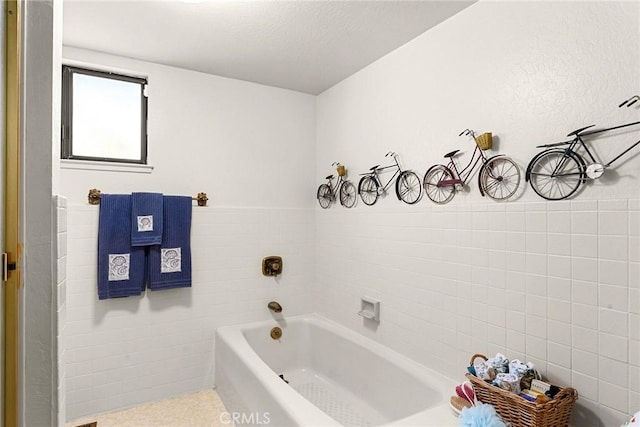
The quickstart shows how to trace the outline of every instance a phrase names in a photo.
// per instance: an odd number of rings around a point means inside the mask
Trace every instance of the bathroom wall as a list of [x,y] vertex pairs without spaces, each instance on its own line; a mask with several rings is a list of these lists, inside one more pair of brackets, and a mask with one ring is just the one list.
[[[612,124],[637,118],[638,109],[617,109],[620,101],[639,92],[639,3],[580,3],[480,2],[315,98],[304,94],[68,47],[64,51],[65,59],[149,76],[150,83],[149,152],[152,173],[61,169],[60,193],[68,197],[67,320],[64,326],[67,420],[213,386],[214,329],[222,325],[270,318],[265,302],[278,298],[289,315],[316,310],[419,361],[460,379],[472,352],[502,353],[534,361],[555,382],[574,385],[580,393],[578,425],[617,425],[628,412],[640,408],[639,230],[640,162],[636,155],[587,187],[573,202],[545,203],[523,184],[517,197],[506,203],[489,202],[478,195],[475,181],[447,206],[435,206],[426,198],[414,206],[403,205],[391,195],[372,207],[317,209],[313,193],[334,160],[347,164],[353,180],[393,149],[420,175],[446,152],[461,147],[469,154],[471,142],[456,135],[465,128],[495,132],[495,152],[506,152],[524,167],[541,143],[561,140],[569,131],[587,124]],[[89,187],[107,192],[156,191],[180,195],[206,191],[211,199],[209,208],[193,208],[194,287],[149,294],[144,297],[97,301],[95,278],[96,240],[98,208],[85,203]],[[382,322],[376,328],[356,316],[361,294],[382,300]],[[263,278],[258,271],[261,257],[271,254],[284,255],[286,273],[278,280]],[[634,137],[623,134],[620,139],[599,141],[598,153],[606,158]]]
[[57,274],[55,292],[55,308],[57,328],[54,332],[54,338],[53,352],[56,356],[57,363],[54,367],[54,373],[55,379],[54,383],[56,400],[56,406],[53,408],[56,413],[58,425],[63,425],[66,421],[66,382],[65,373],[66,369],[65,358],[66,351],[65,342],[66,314],[67,245],[67,199],[61,196],[54,196],[53,201],[53,218],[55,218],[55,247],[54,256],[57,267]]
[[[308,190],[314,187],[315,98],[304,94],[165,66],[64,47],[64,62],[79,62],[149,76],[149,162],[154,168],[151,173],[73,169],[61,169],[61,193],[68,197],[67,310],[65,345],[67,420],[212,387],[214,383],[214,331],[219,326],[270,318],[266,305],[272,298],[280,301],[288,315],[311,312],[315,253],[314,193]],[[210,199],[208,207],[194,207],[192,229],[193,288],[150,292],[146,296],[97,301],[96,279],[98,207],[87,205],[88,189],[97,188],[108,194],[147,191],[193,195],[204,190]],[[270,254],[284,257],[284,274],[276,279],[261,276],[261,259]]]
[[19,424],[29,426],[43,426],[55,424],[58,410],[58,386],[56,353],[57,321],[58,314],[56,297],[57,267],[55,256],[56,210],[52,199],[55,170],[52,159],[52,145],[59,134],[59,125],[53,112],[58,111],[56,93],[55,69],[57,64],[54,46],[57,29],[55,23],[59,9],[50,0],[39,2],[23,2],[22,9],[22,86],[21,138],[23,142],[20,184],[22,197],[20,211],[23,272],[21,277],[23,286],[20,293],[20,354],[24,355],[20,368]]
[[[371,208],[360,202],[354,209],[316,210],[317,276],[321,313],[448,375],[461,380],[472,354],[503,352],[509,356],[533,361],[553,382],[576,387],[580,393],[574,425],[613,426],[640,408],[640,157],[637,150],[598,181],[589,183],[573,201],[544,202],[522,181],[520,192],[509,202],[499,203],[480,197],[475,179],[446,206],[435,205],[426,197],[414,206],[404,205],[391,193]],[[507,153],[524,168],[540,144],[563,140],[571,130],[594,123],[603,126],[637,120],[640,108],[618,109],[618,103],[640,91],[639,2],[495,2],[483,1],[476,4],[318,96],[316,167],[319,171],[337,159],[348,166],[353,182],[372,165],[386,163],[383,155],[391,149],[398,152],[405,167],[415,170],[421,178],[430,165],[444,162],[443,153],[460,148],[467,159],[474,145],[469,139],[457,136],[464,128],[494,132],[494,153]],[[597,155],[607,158],[638,138],[638,132],[595,141]],[[381,300],[381,323],[375,326],[357,316],[362,294]]]

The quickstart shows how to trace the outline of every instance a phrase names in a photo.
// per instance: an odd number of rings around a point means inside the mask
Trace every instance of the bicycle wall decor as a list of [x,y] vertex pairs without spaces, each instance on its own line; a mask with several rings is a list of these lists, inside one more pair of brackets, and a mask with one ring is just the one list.
[[[584,138],[616,130],[640,125],[640,121],[636,121],[601,129],[588,130],[596,125],[591,125],[570,132],[567,136],[573,138],[566,141],[536,146],[545,149],[532,158],[527,168],[525,178],[537,194],[546,200],[562,200],[573,196],[581,186],[589,179],[595,180],[601,177],[612,164],[640,144],[640,139],[619,153],[605,164],[600,163],[589,148]],[[636,95],[618,105],[630,107],[638,101],[640,97]]]
[[473,130],[466,129],[458,135],[472,136],[476,145],[469,163],[464,168],[459,169],[455,159],[460,150],[455,150],[443,155],[450,160],[447,165],[437,164],[429,168],[425,174],[423,181],[425,192],[432,201],[439,204],[444,204],[449,202],[461,188],[469,182],[472,173],[478,164],[482,163],[478,176],[478,185],[481,195],[486,196],[499,201],[508,199],[515,194],[520,182],[520,170],[514,161],[504,155],[500,154],[489,157],[485,156],[484,151],[492,148],[492,133],[484,133],[477,137]]
[[[371,167],[369,172],[363,174],[358,185],[358,192],[361,198],[366,205],[374,205],[377,201],[380,195],[385,193],[393,180],[397,176],[395,188],[398,199],[408,204],[414,204],[419,201],[421,193],[421,189],[419,177],[413,172],[409,170],[403,170],[398,161],[398,154],[394,152],[388,152],[384,157],[393,157],[394,164],[386,166],[382,166],[378,165]],[[382,172],[396,170],[391,177],[385,184],[382,184],[379,174]]]
[[333,174],[326,176],[327,183],[321,184],[317,191],[317,199],[321,207],[324,209],[328,208],[336,198],[336,195],[339,191],[339,198],[341,205],[347,208],[350,208],[354,206],[356,201],[356,190],[354,185],[346,179],[346,167],[338,162],[334,162],[331,166],[336,166],[336,170],[338,175],[338,179],[334,187],[333,182],[334,175]]
[[[438,204],[448,203],[471,179],[479,164],[478,187],[481,195],[499,201],[507,200],[515,194],[520,184],[521,174],[518,165],[510,158],[503,154],[488,156],[484,152],[492,148],[493,138],[490,131],[477,136],[473,130],[467,129],[458,135],[471,136],[475,143],[475,148],[467,164],[461,169],[456,158],[461,150],[454,150],[444,155],[449,163],[432,165],[426,172],[422,182],[414,172],[402,169],[396,152],[389,152],[384,156],[393,158],[393,164],[385,166],[376,165],[362,175],[357,187],[346,178],[346,168],[339,163],[334,162],[339,177],[334,186],[333,175],[326,176],[327,182],[318,187],[317,196],[320,207],[327,209],[338,196],[342,206],[350,208],[356,204],[356,192],[367,206],[374,205],[387,190],[395,178],[395,189],[397,198],[408,204],[415,204],[420,200],[423,187],[429,199]],[[606,170],[640,144],[640,139],[620,151],[605,163],[590,146],[590,137],[622,129],[640,132],[640,120],[600,129],[592,129],[595,125],[586,126],[568,133],[569,140],[536,146],[545,149],[533,157],[526,168],[525,178],[536,194],[547,200],[561,200],[573,197],[587,180],[596,180],[603,176]],[[640,105],[640,95],[635,95],[619,104],[618,108]],[[393,175],[383,183],[380,174],[392,171]]]

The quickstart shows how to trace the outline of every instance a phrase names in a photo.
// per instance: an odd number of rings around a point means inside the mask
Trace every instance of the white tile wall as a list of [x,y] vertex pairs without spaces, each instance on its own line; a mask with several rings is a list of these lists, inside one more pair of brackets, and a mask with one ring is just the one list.
[[[638,410],[638,383],[640,368],[638,260],[633,258],[638,232],[638,200],[626,200],[576,201],[559,203],[457,204],[438,206],[425,203],[409,208],[358,207],[350,211],[338,209],[317,212],[318,283],[321,313],[452,377],[461,378],[472,354],[506,352],[510,357],[531,360],[554,382],[575,387],[580,393],[576,417],[580,426],[600,421],[618,426],[629,413]],[[381,321],[377,330],[369,329],[356,314],[362,294],[381,299]]]
[[[634,160],[619,165],[611,179],[589,182],[575,200],[544,203],[522,181],[517,197],[502,205],[481,199],[473,185],[445,206],[434,206],[427,200],[409,208],[393,200],[383,200],[371,208],[359,205],[354,211],[317,211],[319,264],[333,267],[318,273],[323,313],[422,362],[460,379],[471,353],[506,350],[509,356],[533,360],[555,382],[574,385],[581,394],[575,425],[621,425],[629,411],[638,410],[638,393],[622,382],[619,364],[635,367],[640,363],[640,326],[636,326],[640,309],[639,163]],[[469,154],[469,146],[456,138],[453,130],[468,122],[499,135],[499,148],[524,166],[536,151],[534,141],[556,141],[580,123],[619,123],[623,114],[632,122],[637,112],[615,108],[618,94],[638,87],[638,3],[616,3],[616,8],[596,2],[580,8],[561,2],[479,2],[317,97],[317,169],[338,157],[354,171],[364,171],[388,148],[400,152],[407,167],[425,170],[454,145]],[[572,68],[570,79],[561,78],[549,64],[586,61],[594,65],[610,55],[632,61],[618,68],[627,75],[612,83],[607,70],[589,66]],[[383,319],[376,331],[366,328],[354,312],[361,294],[375,294],[382,302]],[[627,44],[610,44],[612,31],[618,32],[622,21],[635,30],[626,33]],[[568,16],[596,22],[596,26],[577,25],[567,32]],[[470,36],[469,29],[486,20],[499,24]],[[585,96],[594,102],[585,103],[569,94],[586,90],[585,81],[592,82]],[[471,102],[452,102],[452,99],[489,100],[490,106]],[[477,72],[469,74],[465,69],[472,57]],[[545,49],[521,49],[531,44],[545,44]],[[504,43],[514,43],[515,49],[503,50]],[[403,319],[417,319],[410,328]],[[604,366],[612,366],[613,372],[601,372]],[[604,143],[593,149],[607,151]],[[482,61],[491,55],[491,65]]]
[[[192,229],[193,288],[150,292],[143,296],[99,301],[97,297],[96,272],[98,207],[72,204],[69,208],[67,301],[66,343],[65,347],[67,420],[169,397],[214,386],[214,334],[217,327],[230,324],[269,319],[270,315],[266,305],[272,298],[282,303],[287,316],[312,312],[315,238],[314,211],[302,209],[269,209],[194,207]],[[284,262],[284,274],[276,279],[261,276],[261,259],[268,255],[282,255]]]
[[58,425],[64,425],[66,421],[66,370],[65,359],[66,353],[65,340],[66,318],[67,250],[67,198],[57,195],[54,198],[54,203],[56,244],[54,252],[57,263],[57,282],[55,300],[56,301],[57,327],[55,344],[57,356],[56,372],[57,378],[56,382],[57,386],[57,419]]
[[[598,418],[606,425],[619,425],[627,411],[640,409],[640,325],[640,201],[632,200],[485,203],[476,196],[456,199],[448,206],[431,206],[428,201],[391,210],[382,206],[309,211],[269,209],[195,209],[194,214],[194,288],[119,300],[97,301],[95,286],[97,207],[69,206],[66,353],[68,418],[148,401],[207,386],[213,382],[213,330],[220,325],[267,318],[264,301],[278,297],[289,314],[319,309],[326,315],[448,375],[459,377],[472,353],[502,351],[513,357],[532,359],[555,382],[574,385],[580,392],[580,427]],[[329,165],[338,155],[355,170],[366,170],[372,157],[388,150],[388,141],[397,141],[405,160],[435,158],[461,123],[482,123],[504,136],[502,148],[522,163],[531,157],[533,141],[551,141],[591,117],[614,123],[626,112],[613,108],[629,87],[637,87],[637,18],[630,19],[627,5],[575,7],[556,3],[542,7],[534,2],[511,5],[482,1],[318,97],[312,104],[317,108],[311,134],[316,136],[316,167]],[[617,185],[589,185],[585,197],[637,197],[637,163],[630,162],[620,167]],[[377,330],[367,329],[355,314],[363,294],[383,300],[382,321]],[[258,276],[260,257],[274,252],[285,255],[285,275],[277,282]],[[551,64],[577,63],[568,79],[554,80],[552,85],[538,85],[556,73]],[[440,114],[452,99],[484,100],[490,103],[480,110],[474,102],[455,102],[456,114]],[[475,23],[489,21],[500,23],[475,35],[472,44],[466,36]],[[85,182],[70,174],[61,178],[67,194],[85,194],[67,189]],[[466,67],[470,60],[491,65],[470,77]],[[218,96],[191,102],[204,115],[211,99],[222,99]],[[615,81],[610,78],[610,63],[625,58]],[[625,35],[625,43],[611,44],[612,32]],[[118,59],[114,64],[131,70],[140,67]],[[585,80],[592,83],[582,97],[570,96],[583,91]],[[168,100],[176,98],[175,85],[169,85]],[[94,53],[76,58],[97,63]],[[160,157],[173,165],[174,153]],[[434,68],[434,58],[450,66]],[[290,113],[278,96],[275,105]],[[392,99],[394,114],[383,108]],[[314,291],[322,298],[317,306],[313,302]],[[238,98],[238,89],[232,89],[228,98]],[[628,384],[621,379],[627,366]],[[546,49],[529,49],[531,42]],[[142,66],[163,75],[155,66]],[[530,191],[521,200],[536,198]],[[112,183],[112,175],[99,178]],[[306,160],[297,166],[309,169]],[[232,200],[239,194],[229,189]]]

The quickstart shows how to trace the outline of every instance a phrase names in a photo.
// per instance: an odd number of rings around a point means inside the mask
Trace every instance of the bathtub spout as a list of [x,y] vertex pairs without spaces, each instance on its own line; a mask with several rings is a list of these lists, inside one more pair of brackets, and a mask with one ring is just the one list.
[[268,303],[268,308],[275,313],[279,313],[282,312],[282,307],[279,303],[275,301],[272,301]]

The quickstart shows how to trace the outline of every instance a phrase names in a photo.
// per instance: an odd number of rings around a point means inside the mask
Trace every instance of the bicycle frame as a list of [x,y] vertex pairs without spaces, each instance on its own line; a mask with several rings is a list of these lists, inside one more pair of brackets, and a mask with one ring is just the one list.
[[576,193],[581,185],[587,182],[587,179],[595,180],[601,177],[605,170],[640,144],[640,140],[631,144],[618,153],[605,163],[595,156],[596,152],[590,146],[588,137],[628,127],[640,125],[640,121],[628,123],[605,128],[586,131],[596,125],[592,125],[575,130],[567,135],[571,140],[536,146],[545,149],[533,157],[526,168],[525,180],[529,182],[536,193],[547,200],[560,200],[570,197]]
[[463,169],[459,171],[453,157],[450,158],[447,168],[454,171],[460,180],[463,185],[467,184],[472,173],[481,160],[483,164],[486,163],[487,159],[483,152],[480,148],[476,143],[474,151],[472,156],[469,162]]
[[484,151],[492,148],[492,134],[488,132],[476,137],[474,130],[466,129],[458,135],[465,135],[473,137],[475,145],[469,160],[464,167],[460,168],[455,158],[459,150],[451,151],[443,156],[448,159],[447,164],[436,164],[430,167],[426,172],[423,179],[423,187],[428,197],[437,204],[444,204],[449,202],[462,187],[468,184],[476,168],[480,166],[477,174],[478,188],[481,195],[499,201],[508,199],[517,191],[521,175],[517,164],[504,154],[487,155]]
[[[382,187],[384,191],[386,191],[397,175],[398,176],[402,171],[396,155],[392,156],[396,165],[391,165],[387,166],[379,167],[364,175],[369,175],[373,177],[379,187]],[[397,169],[395,172],[385,185],[383,186],[378,173],[393,168]]]
[[[326,176],[325,182],[318,187],[316,197],[321,207],[325,209],[329,207],[333,201],[339,200],[342,207],[350,208],[354,206],[356,198],[355,197],[355,187],[351,181],[346,176],[346,168],[338,162],[335,162],[331,165],[336,168],[337,175],[333,174]],[[335,182],[333,178],[337,178]]]
[[328,185],[331,192],[331,196],[335,198],[338,191],[341,185],[344,181],[342,176],[338,176],[335,187],[332,185],[332,181],[334,177],[333,176],[329,178],[327,178],[327,185]]
[[[595,163],[597,162],[595,158],[589,150],[586,144],[582,139],[583,136],[588,136],[606,132],[614,130],[628,127],[636,125],[640,125],[640,120],[635,122],[629,123],[608,128],[595,130],[576,135],[576,138],[572,142],[569,149],[573,149],[577,142],[579,142],[581,147],[585,150],[591,160]],[[627,153],[634,148],[640,144],[640,140],[639,140],[624,150],[603,166],[606,168],[608,167]]]
[[[634,122],[607,128],[581,133],[577,133],[574,139],[558,143],[548,144],[537,146],[539,148],[547,148],[558,147],[564,145],[569,145],[565,150],[568,152],[577,152],[576,146],[581,147],[593,163],[598,163],[595,157],[589,149],[583,138],[584,137],[632,126],[640,125],[640,121]],[[640,144],[640,139],[621,152],[603,166],[606,168],[612,165],[616,161]],[[553,173],[554,175],[559,169],[560,171],[563,163],[559,163]]]
[[[422,193],[419,178],[415,173],[409,170],[403,170],[398,159],[398,154],[390,151],[384,157],[392,157],[394,164],[383,166],[377,165],[370,168],[368,172],[360,174],[361,178],[358,183],[357,190],[364,203],[370,206],[376,203],[379,197],[387,192],[392,183],[395,182],[395,192],[398,199],[408,204],[414,204],[419,200]],[[392,170],[394,171],[391,177],[383,183],[380,174]]]

